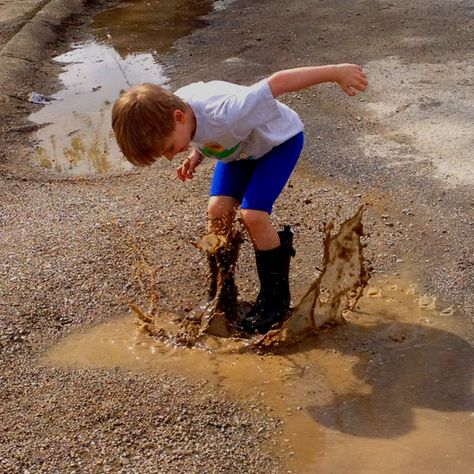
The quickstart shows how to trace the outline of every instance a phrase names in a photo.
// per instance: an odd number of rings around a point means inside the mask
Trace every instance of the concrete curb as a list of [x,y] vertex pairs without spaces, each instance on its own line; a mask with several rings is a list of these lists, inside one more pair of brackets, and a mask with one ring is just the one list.
[[57,39],[59,28],[69,17],[82,11],[87,3],[91,3],[94,0],[51,0],[42,7],[30,21],[25,24],[5,45],[0,52],[0,101],[2,113],[11,113],[15,111],[15,103],[18,103],[14,96],[18,84],[22,84],[22,89],[30,86],[30,91],[33,86],[37,63],[47,58],[46,46]]

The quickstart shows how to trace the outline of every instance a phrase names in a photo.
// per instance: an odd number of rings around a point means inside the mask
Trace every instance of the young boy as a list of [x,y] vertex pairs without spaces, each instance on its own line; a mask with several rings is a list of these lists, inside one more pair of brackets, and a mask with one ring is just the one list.
[[[194,178],[196,169],[206,156],[217,160],[212,181],[208,209],[209,231],[225,236],[229,235],[236,210],[240,205],[242,220],[248,231],[254,245],[260,289],[256,302],[242,322],[242,328],[249,332],[265,332],[284,319],[290,307],[289,276],[290,257],[294,255],[290,230],[277,232],[270,220],[273,205],[287,182],[296,164],[303,146],[303,125],[297,113],[275,99],[282,94],[303,89],[324,82],[336,82],[349,97],[366,89],[368,82],[361,67],[353,64],[340,64],[282,70],[249,87],[218,81],[193,83],[178,90],[173,94],[157,85],[143,84],[132,88],[122,95],[114,105],[112,113],[112,124],[118,144],[128,160],[136,166],[150,165],[162,155],[171,161],[176,154],[191,148],[189,155],[177,169],[177,177],[183,181]],[[221,262],[209,261],[211,266],[226,267],[232,273],[224,253],[214,255]],[[230,294],[236,291],[232,276],[226,283],[226,291]],[[211,296],[215,289],[215,280],[211,285]]]

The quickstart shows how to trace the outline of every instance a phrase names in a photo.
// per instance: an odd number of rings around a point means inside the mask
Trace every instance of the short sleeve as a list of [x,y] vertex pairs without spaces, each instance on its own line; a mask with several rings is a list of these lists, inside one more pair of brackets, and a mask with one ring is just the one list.
[[248,87],[241,87],[232,94],[227,96],[222,102],[214,111],[216,119],[224,123],[231,128],[233,133],[238,136],[244,138],[250,134],[252,130],[280,117],[280,113],[277,102],[273,96],[269,85],[267,79],[265,79]]

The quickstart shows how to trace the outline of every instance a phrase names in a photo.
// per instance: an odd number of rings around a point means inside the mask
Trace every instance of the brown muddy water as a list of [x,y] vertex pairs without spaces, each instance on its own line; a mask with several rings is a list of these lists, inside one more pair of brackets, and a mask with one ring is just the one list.
[[48,99],[52,100],[30,116],[30,120],[43,126],[33,137],[36,144],[33,160],[41,166],[58,172],[77,176],[126,171],[132,168],[123,157],[115,142],[111,128],[111,107],[122,91],[137,83],[150,82],[166,85],[168,79],[160,61],[160,57],[169,52],[174,42],[204,23],[203,17],[213,11],[225,8],[232,0],[209,1],[171,0],[130,0],[95,16],[90,29],[96,40],[73,44],[71,50],[53,59],[64,67],[60,76],[61,90]]
[[[40,364],[73,367],[120,367],[126,370],[151,372],[166,371],[206,380],[223,388],[239,401],[252,401],[262,397],[273,413],[284,421],[282,454],[288,461],[288,469],[295,473],[341,473],[345,472],[381,473],[419,472],[423,473],[472,472],[474,460],[471,443],[474,433],[473,371],[474,349],[462,337],[452,308],[439,308],[434,295],[425,295],[407,278],[372,281],[345,324],[324,331],[298,344],[275,353],[260,354],[241,350],[247,341],[236,339],[227,340],[210,336],[198,347],[190,348],[176,347],[153,339],[143,331],[130,314],[70,336],[46,354]],[[171,327],[176,316],[164,311],[159,316],[163,329]]]

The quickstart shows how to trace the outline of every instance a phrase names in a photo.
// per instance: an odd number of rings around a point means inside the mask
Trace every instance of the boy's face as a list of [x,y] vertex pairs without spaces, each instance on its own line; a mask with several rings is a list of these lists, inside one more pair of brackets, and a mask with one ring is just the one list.
[[175,129],[168,138],[165,143],[165,150],[162,155],[171,161],[176,154],[183,152],[187,150],[195,130],[195,119],[192,111],[186,113],[180,110],[175,110],[174,114],[175,124]]

